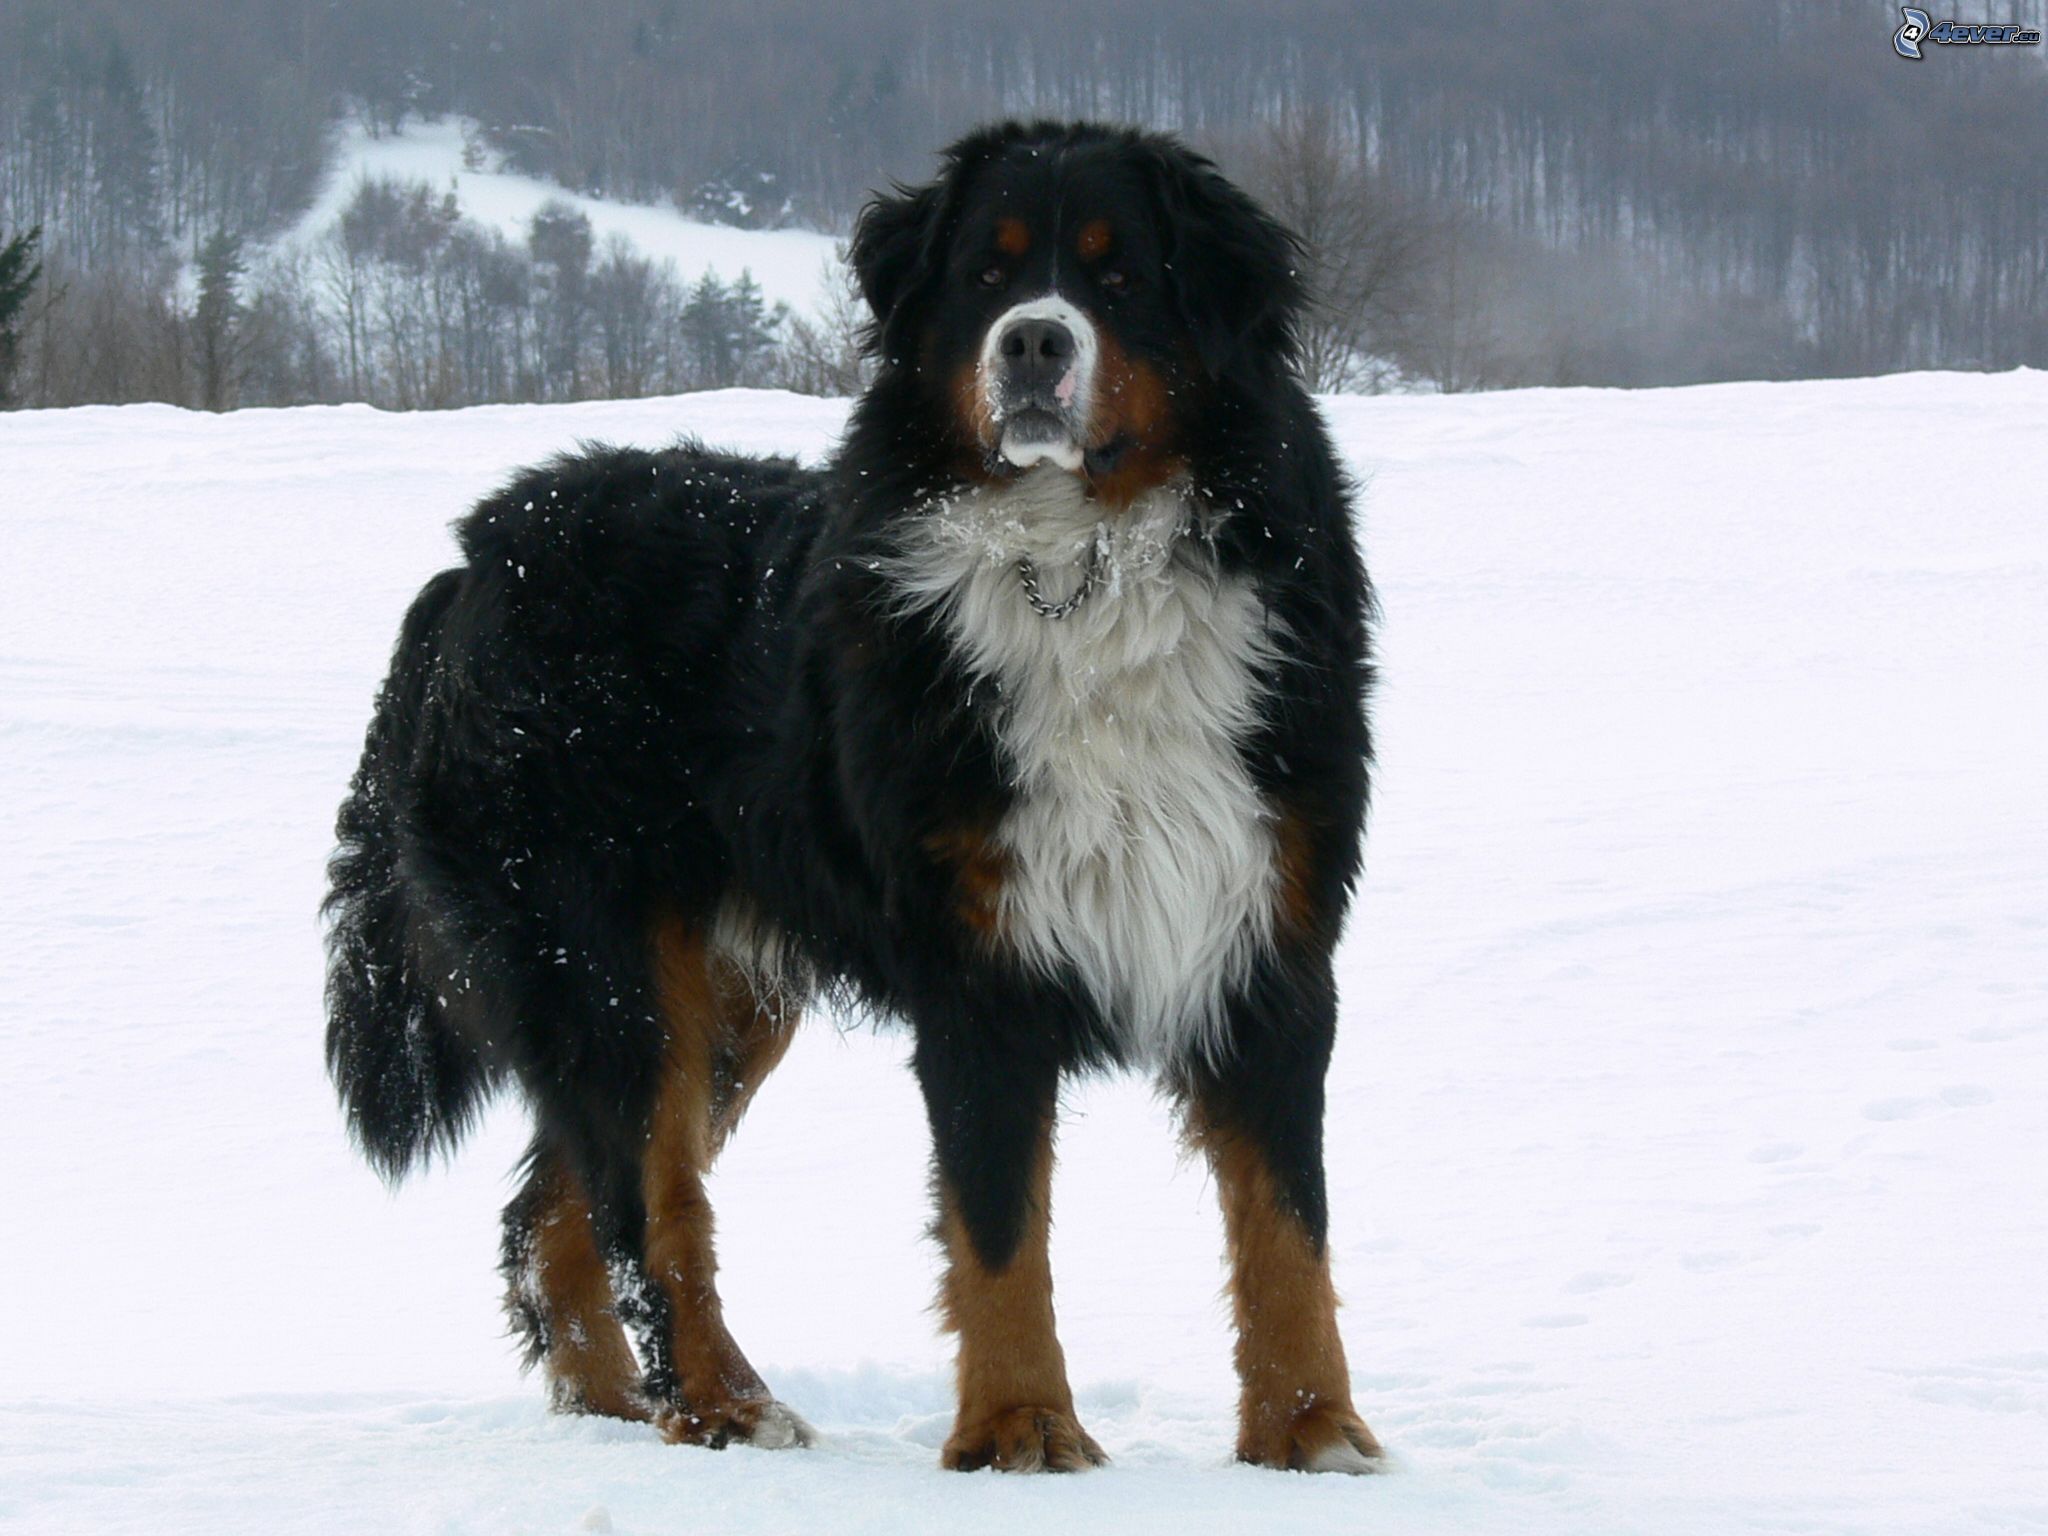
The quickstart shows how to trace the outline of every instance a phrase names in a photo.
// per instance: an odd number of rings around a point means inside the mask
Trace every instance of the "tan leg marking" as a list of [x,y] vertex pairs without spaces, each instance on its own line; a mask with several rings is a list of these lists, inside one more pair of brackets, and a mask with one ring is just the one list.
[[1326,1250],[1314,1243],[1299,1218],[1284,1206],[1278,1184],[1263,1153],[1238,1136],[1207,1124],[1197,1112],[1190,1114],[1190,1140],[1204,1151],[1213,1170],[1224,1217],[1231,1269],[1230,1290],[1237,1333],[1235,1360],[1241,1383],[1238,1459],[1263,1466],[1301,1470],[1370,1471],[1382,1449],[1353,1406]]
[[596,1413],[640,1422],[654,1416],[642,1389],[642,1376],[616,1311],[607,1267],[597,1247],[588,1202],[578,1181],[558,1168],[546,1175],[544,1203],[531,1232],[529,1255],[530,1300],[540,1312],[547,1349],[543,1365],[552,1404],[560,1411]]
[[1050,1120],[1035,1150],[1024,1234],[1007,1266],[993,1271],[980,1260],[949,1195],[942,1189],[938,1233],[949,1261],[939,1297],[943,1325],[958,1336],[957,1372],[958,1410],[955,1426],[942,1451],[942,1465],[952,1470],[1073,1471],[1103,1464],[1108,1459],[1078,1422],[1055,1328],[1049,1255],[1049,1204],[1052,1157]]
[[738,1032],[728,1037],[728,1050],[714,1068],[714,1089],[711,1107],[711,1155],[714,1160],[726,1144],[766,1077],[780,1064],[791,1045],[800,1016],[799,1010],[777,998],[762,998],[753,993],[739,973],[726,962],[714,959],[711,964],[720,975],[721,989],[730,988],[736,995],[730,1017]]
[[719,1446],[738,1439],[764,1445],[809,1443],[809,1427],[775,1400],[726,1328],[717,1289],[713,1215],[702,1177],[765,1075],[785,1053],[796,1019],[777,1004],[757,999],[731,965],[707,952],[701,932],[664,920],[654,934],[656,973],[667,1036],[667,1057],[642,1166],[642,1190],[647,1212],[645,1266],[668,1300],[671,1322],[668,1343],[678,1399],[661,1412],[657,1424],[670,1441]]

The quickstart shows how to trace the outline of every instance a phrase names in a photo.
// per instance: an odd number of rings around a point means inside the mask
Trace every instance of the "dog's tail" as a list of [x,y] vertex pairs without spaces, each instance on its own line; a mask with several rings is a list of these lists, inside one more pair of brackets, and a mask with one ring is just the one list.
[[491,1074],[473,1046],[444,1014],[429,914],[419,909],[419,886],[408,877],[407,822],[421,765],[419,750],[444,621],[464,582],[463,572],[450,569],[428,582],[404,620],[389,674],[379,694],[359,767],[337,818],[338,847],[328,866],[330,888],[322,909],[328,920],[326,1061],[358,1146],[383,1177],[394,1182],[437,1150],[450,1150],[472,1124],[491,1086]]

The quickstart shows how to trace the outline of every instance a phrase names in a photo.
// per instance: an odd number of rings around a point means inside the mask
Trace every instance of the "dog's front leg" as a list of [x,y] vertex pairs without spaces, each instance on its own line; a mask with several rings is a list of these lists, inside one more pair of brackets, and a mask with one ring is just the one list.
[[1029,1063],[928,1031],[921,1032],[915,1060],[934,1134],[937,1210],[935,1229],[948,1261],[939,1299],[944,1325],[957,1335],[958,1417],[942,1452],[942,1465],[954,1470],[1073,1471],[1101,1464],[1107,1459],[1077,1419],[1055,1328],[1048,1244],[1057,1069],[1048,1062]]
[[1383,1466],[1381,1447],[1353,1406],[1327,1247],[1327,1209],[1323,1157],[1324,1081],[1334,1032],[1335,998],[1325,963],[1267,968],[1232,1009],[1232,1039],[1218,1059],[1193,1068],[1179,1081],[1189,1141],[1203,1152],[1213,1173],[1225,1224],[1241,1389],[1238,1458],[1254,1464],[1303,1471],[1372,1472]]

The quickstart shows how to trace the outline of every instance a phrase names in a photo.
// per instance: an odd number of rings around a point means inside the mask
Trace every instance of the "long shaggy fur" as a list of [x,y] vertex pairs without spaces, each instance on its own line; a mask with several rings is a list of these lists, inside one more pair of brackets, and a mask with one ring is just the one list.
[[[998,1271],[1026,1233],[1032,1162],[1064,1073],[1137,1063],[1201,1103],[1204,1123],[1257,1149],[1283,1207],[1317,1248],[1323,1237],[1322,1084],[1337,1016],[1330,959],[1357,874],[1367,794],[1370,589],[1357,553],[1346,481],[1292,363],[1292,324],[1301,299],[1292,240],[1207,163],[1170,139],[1110,128],[1014,123],[961,140],[932,185],[877,199],[860,219],[852,259],[875,320],[876,373],[831,461],[817,469],[682,446],[659,452],[592,446],[519,475],[460,523],[461,564],[431,580],[406,618],[338,827],[331,870],[327,1058],[357,1143],[388,1178],[455,1144],[495,1085],[516,1084],[535,1113],[537,1153],[574,1176],[625,1316],[659,1341],[662,1299],[641,1266],[649,1219],[642,1170],[668,1061],[655,932],[677,933],[786,994],[827,987],[911,1028],[942,1189],[980,1263]],[[1058,384],[1081,434],[1035,469],[991,439],[991,327],[1030,305],[1040,317],[1086,316],[1088,381]],[[1058,621],[1026,605],[1019,558],[1056,599],[1080,584],[1094,550],[1100,589]],[[533,1220],[515,1204],[508,1243]]]
[[329,864],[330,892],[322,909],[330,921],[326,1057],[357,1144],[382,1175],[395,1180],[435,1149],[451,1150],[471,1124],[490,1088],[490,1073],[471,1042],[442,1019],[447,987],[461,985],[460,977],[437,973],[438,952],[408,895],[401,801],[408,793],[443,618],[463,583],[458,571],[436,576],[416,599],[403,624],[390,675],[377,701],[359,768],[337,822],[338,849]]
[[[1108,520],[1072,474],[1042,467],[995,491],[975,490],[939,504],[904,529],[904,551],[888,569],[909,611],[936,610],[970,673],[992,686],[994,728],[1007,754],[1015,795],[995,834],[1012,863],[999,908],[1009,939],[1044,974],[1077,973],[1131,1059],[1166,1067],[1221,1049],[1224,996],[1271,940],[1275,857],[1271,820],[1240,750],[1255,733],[1278,646],[1271,619],[1248,580],[1219,572],[1209,539],[1222,514],[1173,481]],[[1103,597],[1049,623],[1016,599],[1018,559],[1028,557],[1056,592],[1072,591],[1094,560]]]

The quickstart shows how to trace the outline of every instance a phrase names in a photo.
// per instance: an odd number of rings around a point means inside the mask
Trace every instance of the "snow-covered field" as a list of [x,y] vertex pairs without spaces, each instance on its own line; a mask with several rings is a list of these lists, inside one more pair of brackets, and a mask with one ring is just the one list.
[[41,1532],[1105,1531],[1993,1533],[2048,1527],[2048,380],[2041,374],[1331,402],[1333,425],[1368,485],[1366,545],[1385,598],[1382,780],[1365,886],[1344,952],[1345,1026],[1331,1094],[1333,1244],[1360,1404],[1399,1462],[1378,1480],[1305,1479],[1230,1465],[1232,1391],[1212,1195],[1140,1081],[1073,1092],[1056,1197],[1058,1298],[1081,1410],[1116,1464],[1086,1478],[1009,1480],[936,1471],[949,1398],[923,1227],[925,1135],[899,1038],[813,1026],[762,1096],[717,1180],[729,1317],[773,1385],[826,1432],[812,1453],[674,1450],[634,1427],[549,1418],[502,1336],[492,1263],[520,1116],[508,1106],[456,1164],[391,1197],[350,1156],[320,1068],[318,899],[331,822],[402,605],[451,552],[446,523],[514,464],[589,435],[656,444],[684,428],[741,448],[825,452],[844,407],[766,393],[392,417],[354,406],[210,417],[145,406],[0,417],[0,1228],[0,1527]]
[[332,229],[364,180],[424,181],[437,192],[454,190],[463,215],[523,246],[532,216],[550,200],[570,205],[589,218],[597,245],[622,235],[643,257],[674,263],[680,279],[689,284],[708,271],[727,284],[750,271],[769,303],[785,302],[800,315],[816,312],[826,299],[828,277],[835,260],[835,237],[805,229],[748,230],[689,219],[672,206],[630,203],[588,196],[549,182],[486,165],[472,171],[464,162],[464,122],[454,118],[409,124],[400,132],[372,138],[357,122],[345,128],[319,195],[281,244],[309,248]]

